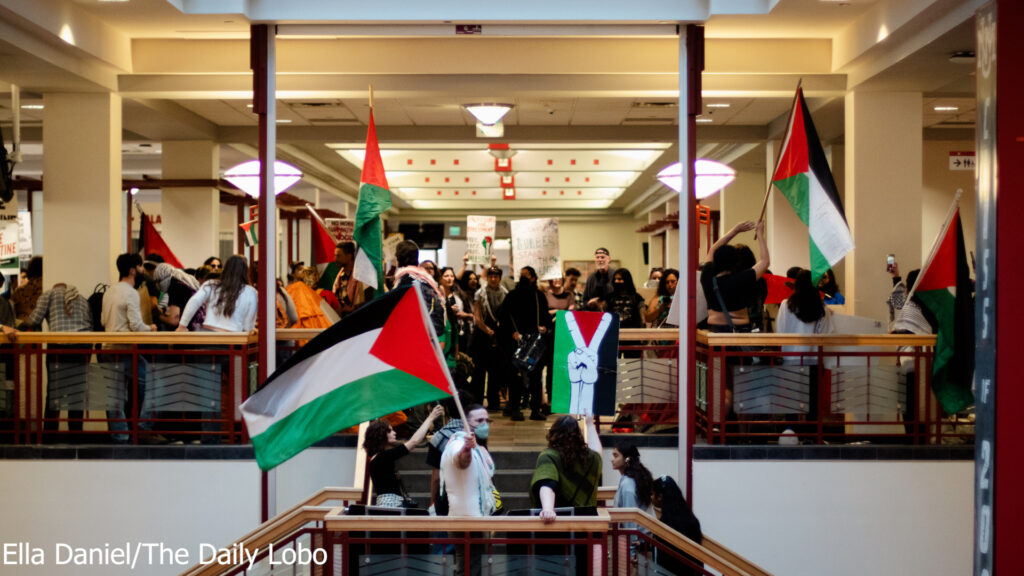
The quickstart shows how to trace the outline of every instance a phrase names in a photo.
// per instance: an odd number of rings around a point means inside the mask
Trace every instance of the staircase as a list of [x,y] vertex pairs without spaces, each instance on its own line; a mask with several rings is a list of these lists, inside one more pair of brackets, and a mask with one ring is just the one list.
[[[510,510],[530,508],[529,486],[540,450],[507,450],[500,449],[490,452],[495,464],[494,486],[499,490],[504,508]],[[425,508],[429,506],[431,469],[426,463],[426,450],[418,450],[398,461],[398,467],[405,487],[409,495]]]

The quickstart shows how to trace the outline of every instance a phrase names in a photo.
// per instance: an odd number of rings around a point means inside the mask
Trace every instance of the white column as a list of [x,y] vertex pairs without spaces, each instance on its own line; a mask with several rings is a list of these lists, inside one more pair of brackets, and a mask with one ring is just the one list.
[[114,264],[117,255],[125,251],[122,216],[123,198],[121,187],[121,98],[113,93],[75,94],[44,94],[46,113],[43,128],[44,159],[43,164],[45,210],[43,214],[44,280],[45,288],[62,281],[75,286],[85,295],[90,294],[96,284],[118,280]]
[[922,94],[916,93],[851,92],[846,96],[845,179],[845,209],[856,247],[846,258],[845,296],[849,313],[884,321],[888,319],[887,299],[892,286],[885,264],[886,253],[896,253],[902,275],[922,265],[921,218],[922,188]]
[[[167,188],[162,190],[161,207],[163,224],[162,234],[169,247],[185,267],[199,267],[208,257],[219,255],[219,230],[220,226],[219,191],[215,188],[203,187],[199,188]],[[162,143],[162,178],[167,179],[216,179],[219,175],[219,148],[216,143],[208,141],[167,141]]]

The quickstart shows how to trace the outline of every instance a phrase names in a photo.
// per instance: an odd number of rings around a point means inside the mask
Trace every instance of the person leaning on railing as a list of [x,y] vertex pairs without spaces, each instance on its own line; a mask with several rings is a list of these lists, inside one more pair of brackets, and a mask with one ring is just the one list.
[[535,471],[531,481],[531,501],[533,506],[541,508],[540,516],[544,523],[553,523],[556,517],[554,508],[595,506],[597,501],[597,489],[600,484],[602,471],[601,444],[592,414],[585,415],[588,437],[585,443],[575,416],[563,415],[557,419],[547,434],[548,446],[538,457]]

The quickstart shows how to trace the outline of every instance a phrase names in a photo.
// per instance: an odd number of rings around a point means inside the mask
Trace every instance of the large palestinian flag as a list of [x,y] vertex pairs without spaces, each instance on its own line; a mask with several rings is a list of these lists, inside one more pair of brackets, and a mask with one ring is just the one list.
[[421,295],[416,288],[400,287],[360,308],[314,338],[269,377],[265,385],[241,406],[258,465],[264,470],[271,469],[316,442],[338,431],[362,422],[450,395],[452,383]]
[[919,275],[910,296],[916,296],[932,313],[937,321],[937,339],[932,368],[932,388],[944,412],[949,415],[959,411],[975,402],[971,390],[974,368],[974,307],[971,296],[972,291],[961,223],[957,207],[939,238],[931,259]]
[[602,415],[614,415],[615,405],[619,320],[617,314],[604,312],[558,311],[556,315],[553,366],[552,412],[566,414],[583,414],[587,412]]
[[810,241],[810,269],[812,273],[812,281],[815,285],[824,273],[854,248],[853,242],[836,186],[800,87],[798,87],[788,127],[773,177],[772,182],[787,199],[802,222],[808,226]]
[[358,246],[354,267],[353,278],[376,290],[377,295],[381,294],[384,288],[383,233],[380,215],[391,208],[391,199],[377,139],[372,108],[370,112],[364,160],[360,183],[353,238]]

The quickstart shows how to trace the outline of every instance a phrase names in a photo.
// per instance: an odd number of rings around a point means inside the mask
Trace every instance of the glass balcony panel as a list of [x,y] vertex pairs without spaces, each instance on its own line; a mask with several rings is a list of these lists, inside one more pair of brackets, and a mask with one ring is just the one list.
[[810,399],[811,371],[818,370],[816,366],[781,365],[783,366],[733,366],[733,404],[736,414],[808,414]]

